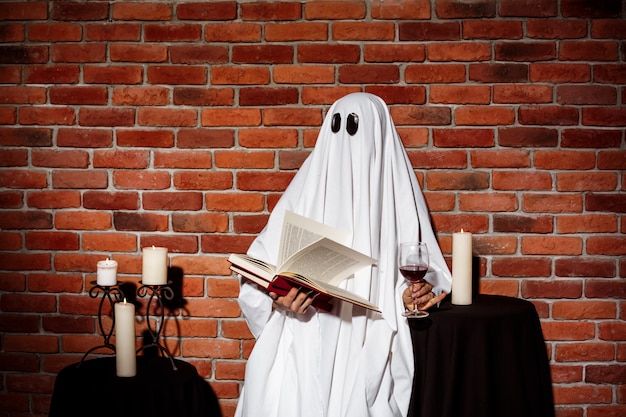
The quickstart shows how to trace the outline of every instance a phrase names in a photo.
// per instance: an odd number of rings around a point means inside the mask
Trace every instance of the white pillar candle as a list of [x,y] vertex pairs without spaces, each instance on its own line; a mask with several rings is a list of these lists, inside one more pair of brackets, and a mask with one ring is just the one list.
[[117,269],[118,265],[117,261],[108,259],[101,261],[97,261],[97,285],[104,286],[112,286],[117,284]]
[[459,305],[468,305],[472,304],[472,234],[463,231],[453,234],[452,251],[452,303]]
[[131,303],[127,303],[125,298],[123,303],[119,302],[115,303],[114,307],[115,321],[115,344],[116,366],[116,374],[120,377],[132,377],[136,375],[136,345],[135,322],[135,305]]
[[142,273],[142,283],[145,285],[167,285],[168,256],[168,249],[163,247],[152,247],[143,248]]

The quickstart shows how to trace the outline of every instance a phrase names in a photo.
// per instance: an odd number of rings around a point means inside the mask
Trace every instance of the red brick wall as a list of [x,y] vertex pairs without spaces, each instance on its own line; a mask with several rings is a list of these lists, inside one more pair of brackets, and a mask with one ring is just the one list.
[[626,414],[626,216],[626,138],[626,21],[623,0],[420,0],[228,2],[55,1],[0,2],[0,311],[0,416],[46,415],[57,371],[100,342],[94,316],[98,302],[88,296],[97,261],[109,256],[120,262],[120,281],[138,282],[141,268],[140,247],[156,244],[169,247],[172,264],[183,269],[185,310],[174,315],[181,331],[168,327],[168,343],[176,355],[196,365],[220,397],[226,417],[233,413],[252,340],[236,303],[238,283],[228,272],[227,254],[245,251],[313,144],[328,105],[349,92],[366,90],[386,99],[425,193],[443,251],[449,256],[452,232],[464,228],[475,233],[475,253],[480,263],[481,291],[530,299],[541,316],[552,368],[559,417],[610,417]]

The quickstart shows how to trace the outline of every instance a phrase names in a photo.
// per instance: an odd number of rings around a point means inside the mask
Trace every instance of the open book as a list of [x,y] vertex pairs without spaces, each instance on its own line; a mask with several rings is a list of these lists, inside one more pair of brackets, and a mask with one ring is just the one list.
[[287,211],[284,220],[279,249],[279,266],[277,267],[247,255],[237,254],[230,254],[231,270],[256,283],[269,291],[285,296],[294,285],[302,290],[315,292],[313,305],[324,310],[331,310],[330,300],[334,297],[365,308],[380,312],[379,308],[366,299],[338,286],[339,283],[361,269],[375,264],[376,260],[340,243],[347,241],[347,236],[334,228]]

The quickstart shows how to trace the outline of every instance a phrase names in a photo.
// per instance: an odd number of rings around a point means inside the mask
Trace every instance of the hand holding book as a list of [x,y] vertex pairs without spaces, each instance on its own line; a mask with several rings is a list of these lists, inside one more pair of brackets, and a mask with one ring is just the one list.
[[300,288],[292,287],[286,295],[281,296],[274,292],[268,292],[273,301],[273,305],[277,308],[281,308],[288,309],[296,313],[304,313],[314,302],[319,294],[313,291],[304,291]]

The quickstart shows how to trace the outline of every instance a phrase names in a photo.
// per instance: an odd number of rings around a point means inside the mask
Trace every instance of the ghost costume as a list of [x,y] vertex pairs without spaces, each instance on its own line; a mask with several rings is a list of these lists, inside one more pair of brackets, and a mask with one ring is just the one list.
[[272,301],[266,291],[242,278],[239,305],[257,342],[246,365],[245,379],[235,417],[377,417],[406,416],[411,394],[413,371],[412,343],[401,297],[407,285],[398,272],[397,249],[400,242],[420,239],[428,244],[430,255],[430,270],[426,277],[436,294],[450,291],[450,274],[432,230],[426,205],[417,180],[384,101],[378,97],[367,93],[353,93],[332,104],[322,125],[315,148],[303,164],[272,212],[266,226],[249,248],[248,255],[276,264],[284,211],[289,210],[349,233],[351,247],[377,260],[376,266],[360,270],[340,285],[366,298],[381,308],[381,314],[335,300],[332,312],[321,312],[310,306],[302,316],[284,309],[272,309]]

